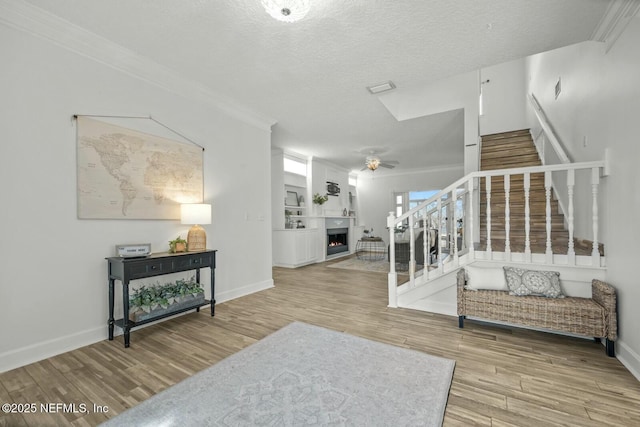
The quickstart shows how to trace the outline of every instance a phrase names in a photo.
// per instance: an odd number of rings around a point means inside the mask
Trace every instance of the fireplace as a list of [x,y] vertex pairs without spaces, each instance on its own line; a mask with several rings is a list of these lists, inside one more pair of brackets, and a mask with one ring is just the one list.
[[326,237],[326,256],[336,255],[342,253],[349,252],[348,236],[349,228],[349,219],[341,217],[330,217],[325,219]]
[[327,250],[326,252],[327,256],[332,255],[343,252],[348,252],[348,228],[332,228],[327,230]]

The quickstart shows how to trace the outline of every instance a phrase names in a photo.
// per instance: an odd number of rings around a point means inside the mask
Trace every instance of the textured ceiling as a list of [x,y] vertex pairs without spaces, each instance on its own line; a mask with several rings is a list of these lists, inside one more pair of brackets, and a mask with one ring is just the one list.
[[397,0],[315,0],[305,20],[290,24],[275,21],[262,8],[259,0],[68,0],[62,1],[28,0],[28,2],[168,67],[184,77],[206,85],[214,91],[277,121],[273,129],[272,146],[320,157],[349,169],[359,169],[368,150],[382,151],[382,158],[401,161],[398,169],[432,167],[437,165],[462,163],[463,112],[455,111],[398,122],[377,99],[366,91],[366,86],[392,79],[399,88],[430,84],[440,79],[589,39],[609,4],[607,0]]

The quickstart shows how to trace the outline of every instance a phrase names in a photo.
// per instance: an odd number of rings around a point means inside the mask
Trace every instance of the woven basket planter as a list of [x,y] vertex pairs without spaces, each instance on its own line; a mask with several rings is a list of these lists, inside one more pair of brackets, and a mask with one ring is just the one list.
[[174,299],[174,302],[169,305],[165,308],[159,306],[155,308],[151,309],[151,311],[147,312],[138,307],[129,311],[129,319],[135,322],[138,322],[169,314],[175,312],[192,307],[194,308],[204,304],[205,301],[204,292],[195,295],[191,294]]

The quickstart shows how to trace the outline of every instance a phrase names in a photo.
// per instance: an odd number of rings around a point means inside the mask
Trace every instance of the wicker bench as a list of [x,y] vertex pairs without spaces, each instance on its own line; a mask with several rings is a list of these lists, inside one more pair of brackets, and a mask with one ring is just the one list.
[[598,280],[592,280],[592,298],[567,297],[563,298],[549,298],[538,296],[512,296],[507,291],[487,290],[466,290],[465,270],[460,268],[457,275],[457,308],[459,319],[459,327],[463,329],[465,316],[498,321],[506,323],[569,333],[594,338],[597,342],[603,337],[606,341],[606,352],[608,356],[615,357],[614,343],[617,338],[616,290],[613,286]]

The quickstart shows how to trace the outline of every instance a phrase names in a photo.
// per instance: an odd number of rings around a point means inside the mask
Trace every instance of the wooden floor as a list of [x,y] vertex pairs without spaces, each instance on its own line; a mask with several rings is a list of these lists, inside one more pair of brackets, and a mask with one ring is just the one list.
[[123,349],[121,336],[112,342],[105,341],[11,371],[0,374],[0,402],[86,404],[91,412],[94,404],[109,407],[108,414],[67,413],[8,415],[0,413],[0,426],[24,426],[96,425],[262,338],[294,320],[302,321],[382,342],[456,360],[456,366],[445,417],[444,426],[570,426],[640,426],[640,383],[614,358],[607,357],[602,346],[590,341],[537,332],[494,326],[467,321],[463,330],[457,328],[457,318],[404,309],[387,309],[386,274],[326,268],[326,263],[295,269],[274,268],[275,288],[217,305],[215,318],[210,318],[208,309],[132,332],[130,349]]

